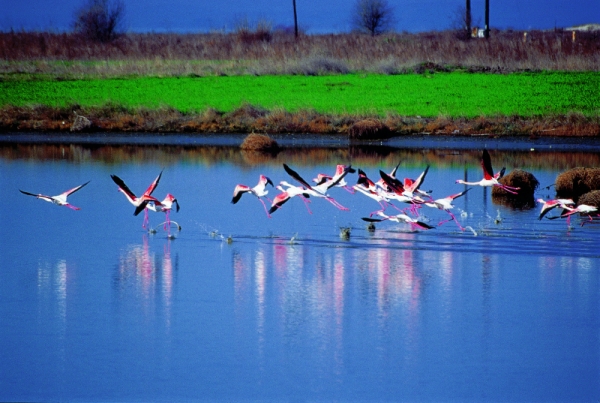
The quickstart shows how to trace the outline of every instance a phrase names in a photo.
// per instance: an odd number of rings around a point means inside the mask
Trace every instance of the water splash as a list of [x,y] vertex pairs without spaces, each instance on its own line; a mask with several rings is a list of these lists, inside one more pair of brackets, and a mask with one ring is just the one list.
[[471,226],[468,226],[464,227],[466,231],[467,229],[470,230],[473,234],[474,236],[478,236],[478,234]]

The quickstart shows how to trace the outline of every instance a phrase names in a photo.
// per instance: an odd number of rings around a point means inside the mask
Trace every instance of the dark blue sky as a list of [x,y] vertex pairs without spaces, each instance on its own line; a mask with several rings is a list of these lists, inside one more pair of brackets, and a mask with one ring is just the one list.
[[[196,0],[124,0],[126,9],[126,27],[127,31],[146,32],[151,31],[204,32],[223,29],[230,30],[235,27],[237,21],[244,19],[255,22],[263,18],[274,25],[293,26],[292,0],[232,0],[218,1]],[[588,23],[600,23],[600,0],[490,0],[490,22],[492,28],[537,29],[548,29]],[[83,0],[0,0],[0,29],[51,30],[61,31],[68,30],[73,19],[74,10],[83,4]],[[446,29],[451,26],[453,17],[459,7],[464,6],[464,0],[389,0],[396,13],[396,30],[413,32]],[[349,31],[352,0],[296,0],[299,23],[308,33],[340,32]],[[474,24],[484,25],[484,0],[471,0]]]

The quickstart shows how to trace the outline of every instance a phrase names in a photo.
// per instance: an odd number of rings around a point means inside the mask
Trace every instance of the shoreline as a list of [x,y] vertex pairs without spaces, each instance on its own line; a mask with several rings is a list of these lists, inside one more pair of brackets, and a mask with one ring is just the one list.
[[25,133],[29,132],[91,135],[95,133],[160,134],[180,134],[192,136],[202,134],[240,134],[257,133],[270,135],[297,135],[332,136],[351,141],[378,141],[412,135],[445,137],[476,136],[480,135],[502,137],[507,136],[528,137],[532,139],[560,137],[594,138],[600,136],[600,116],[587,116],[578,112],[529,117],[515,116],[481,116],[473,118],[440,116],[436,117],[406,116],[391,114],[385,116],[345,114],[341,115],[321,113],[306,110],[291,112],[277,110],[269,111],[249,105],[244,105],[228,114],[210,108],[202,112],[185,114],[172,108],[125,110],[121,108],[101,107],[86,108],[85,113],[78,106],[64,107],[35,106],[31,107],[8,106],[0,107],[0,133]]
[[[344,136],[334,135],[294,134],[277,134],[270,137],[277,142],[281,150],[288,150],[308,148],[329,148],[398,149],[426,150],[430,149],[447,150],[470,150],[483,147],[498,150],[504,150],[538,152],[600,152],[600,137],[554,137],[550,136],[534,138],[523,136],[499,136],[484,134],[467,136],[463,135],[442,136],[423,134],[404,135],[383,140],[353,141]],[[194,134],[168,133],[134,133],[117,133],[113,132],[95,133],[24,132],[12,133],[0,133],[0,146],[11,144],[40,144],[57,145],[66,144],[90,147],[110,145],[115,146],[216,147],[239,148],[247,134],[238,133],[198,133]],[[258,151],[249,151],[261,154],[277,154]]]

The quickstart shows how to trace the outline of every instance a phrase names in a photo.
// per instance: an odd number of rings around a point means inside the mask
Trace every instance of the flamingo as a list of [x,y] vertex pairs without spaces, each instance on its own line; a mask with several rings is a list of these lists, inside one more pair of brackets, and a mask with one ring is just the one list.
[[[333,177],[329,175],[325,174],[318,174],[316,178],[312,180],[318,185],[333,179]],[[350,193],[354,194],[355,190],[347,184],[347,183],[343,177],[334,187],[339,187],[343,188]],[[336,171],[334,176],[342,173],[346,169],[348,169],[348,173],[354,173],[357,171],[351,167],[347,167],[344,165],[338,164],[336,167]]]
[[404,179],[404,194],[410,197],[414,196],[414,193],[418,193],[424,196],[431,197],[427,192],[422,191],[419,189],[423,182],[427,174],[430,167],[431,166],[427,165],[426,169],[422,172],[416,180],[414,180],[407,178]]
[[[301,196],[309,213],[312,214],[308,206],[309,199],[307,200],[310,196],[306,191],[306,189],[298,186],[294,186],[290,184],[283,180],[276,188],[281,191],[273,200],[271,207],[267,213],[271,214],[283,206],[287,201],[296,196]],[[287,189],[283,188],[285,185]]]
[[19,189],[20,192],[26,195],[33,196],[37,198],[45,201],[50,202],[59,206],[64,206],[74,210],[80,210],[80,208],[72,205],[67,202],[67,197],[87,185],[91,181],[89,181],[81,185],[66,191],[60,194],[55,196],[51,196],[40,194],[36,194],[24,191]]
[[[385,185],[381,179],[381,184],[377,184],[368,178],[364,171],[358,168],[358,179],[357,184],[353,186],[353,188],[368,197],[373,199],[379,203],[381,207],[381,210],[375,211],[370,214],[370,216],[374,215],[379,211],[384,211],[387,206],[391,206],[399,210],[399,209],[390,202],[385,191],[383,187]],[[394,170],[391,174],[395,173],[395,168]]]
[[[416,209],[418,204],[423,204],[424,200],[419,197],[414,195],[414,191],[416,191],[420,183],[412,187],[413,190],[407,192],[402,182],[395,178],[392,178],[391,176],[380,170],[380,174],[381,178],[389,190],[387,194],[390,199],[397,200],[404,203],[410,203],[412,212],[416,214]],[[422,179],[419,181],[422,182]]]
[[[451,204],[455,199],[461,197],[466,193],[472,188],[468,188],[462,192],[448,196],[444,198],[434,200],[430,202],[425,202],[424,204],[429,207],[436,208],[443,211],[447,212],[456,223],[461,230],[464,231],[464,228],[460,225],[455,216],[450,210],[455,207]],[[439,222],[438,226],[448,221],[450,220],[447,220]]]
[[[176,212],[179,212],[180,208],[179,204],[176,198],[172,194],[168,193],[165,198],[161,202],[151,201],[145,202],[147,208],[153,211],[158,212],[164,212],[166,215],[165,228],[168,228],[169,232],[171,223],[170,216],[170,212],[175,204]],[[173,221],[180,230],[179,224]]]
[[241,198],[244,193],[249,193],[255,195],[262,204],[268,217],[270,218],[270,215],[264,202],[260,197],[264,197],[271,202],[272,201],[265,196],[269,193],[266,189],[267,184],[274,186],[272,181],[267,177],[263,175],[260,175],[258,184],[252,188],[245,185],[239,184],[235,187],[231,203],[236,204]]
[[501,184],[497,181],[504,175],[505,168],[496,174],[494,174],[491,162],[491,158],[487,150],[484,148],[481,162],[484,178],[477,182],[467,182],[460,179],[456,180],[456,184],[462,184],[476,186],[489,187],[496,186],[510,193],[515,194],[519,194],[517,192],[520,188]]
[[302,178],[299,174],[284,163],[283,166],[287,173],[299,182],[305,187],[304,192],[305,193],[315,197],[324,198],[340,210],[348,211],[349,209],[340,204],[327,194],[327,190],[336,185],[349,173],[355,171],[350,166],[338,165],[336,172],[332,179],[315,186],[312,186]]
[[[588,215],[589,219],[589,222],[593,222],[593,219],[590,213],[594,213],[598,211],[597,207],[584,204],[580,204],[576,208],[572,208],[567,206],[566,210],[559,216],[562,218],[567,217],[568,221],[572,215],[579,213]],[[566,222],[569,223],[569,221]],[[582,225],[583,227],[583,222]]]
[[369,222],[379,222],[387,220],[395,221],[399,223],[406,223],[410,224],[412,230],[418,228],[426,230],[436,228],[416,219],[412,218],[405,214],[401,213],[396,215],[390,216],[386,215],[383,211],[376,213],[383,218],[380,219],[368,217],[363,217],[362,220]]
[[555,208],[560,206],[564,210],[568,210],[567,206],[571,206],[575,204],[572,199],[556,199],[545,201],[541,197],[536,201],[543,204],[540,212],[539,219],[540,220],[550,211]]
[[138,197],[129,189],[122,179],[115,175],[111,175],[111,179],[116,183],[119,188],[118,190],[123,193],[130,203],[134,205],[136,208],[133,215],[136,216],[143,210],[145,211],[145,215],[142,227],[146,228],[148,224],[148,219],[147,206],[150,201],[156,204],[160,204],[159,200],[151,196],[151,195],[156,188],[162,175],[162,170],[155,180],[150,185],[143,194],[142,196]]

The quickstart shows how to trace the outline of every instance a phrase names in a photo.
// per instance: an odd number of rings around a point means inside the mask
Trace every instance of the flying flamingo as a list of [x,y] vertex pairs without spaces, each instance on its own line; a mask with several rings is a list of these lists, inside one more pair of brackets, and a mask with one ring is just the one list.
[[40,194],[36,194],[24,191],[19,189],[20,192],[26,195],[33,196],[37,198],[45,201],[50,202],[59,206],[64,206],[74,210],[79,210],[81,209],[72,205],[67,202],[67,197],[78,190],[87,185],[91,181],[89,181],[81,185],[66,191],[60,194],[55,196],[51,196]]
[[265,196],[269,193],[266,189],[267,184],[274,186],[272,181],[267,177],[261,174],[257,185],[252,188],[245,185],[239,184],[235,187],[231,203],[236,204],[241,198],[244,193],[249,193],[255,195],[262,204],[268,217],[271,217],[264,202],[260,197],[264,197],[271,202],[272,201]]
[[404,203],[411,203],[411,211],[416,215],[416,209],[419,204],[423,204],[424,200],[418,196],[415,196],[413,192],[420,186],[420,182],[417,186],[413,186],[413,191],[407,192],[403,184],[400,180],[391,177],[391,176],[380,170],[380,174],[381,178],[389,190],[388,193],[390,199],[397,200]]
[[416,219],[412,218],[405,214],[401,213],[396,215],[390,216],[386,215],[385,213],[380,211],[381,212],[376,213],[383,218],[380,219],[367,217],[363,217],[362,220],[369,222],[379,222],[387,220],[395,221],[399,223],[406,223],[410,224],[412,230],[418,228],[426,230],[436,228]]
[[[294,197],[299,196],[301,197],[309,213],[312,214],[308,206],[309,199],[307,200],[310,196],[306,191],[306,189],[298,186],[294,186],[290,184],[283,180],[276,188],[281,191],[273,200],[271,207],[267,213],[271,214],[280,208],[289,200]],[[284,185],[288,188],[283,188]]]
[[[165,199],[159,202],[151,201],[145,202],[147,208],[153,211],[158,212],[163,212],[166,214],[165,229],[168,228],[169,232],[171,223],[170,216],[170,212],[175,204],[176,212],[179,212],[180,208],[179,204],[177,200],[171,193],[166,195]],[[178,223],[174,221],[173,222],[180,230],[181,228]]]
[[[328,181],[333,180],[332,176],[325,174],[318,174],[316,178],[312,180],[318,185]],[[343,177],[334,187],[339,187],[343,188],[350,193],[354,194],[355,190],[347,184],[347,183]],[[351,167],[347,167],[344,165],[338,164],[336,167],[336,171],[334,176],[337,175],[342,174],[345,169],[348,169],[348,173],[354,173],[357,171]]]
[[324,198],[340,210],[348,211],[349,209],[341,205],[332,197],[327,194],[327,190],[336,185],[349,173],[355,171],[349,166],[339,165],[333,178],[318,185],[312,186],[299,175],[299,174],[284,163],[283,166],[287,173],[299,182],[305,187],[304,192],[305,193],[315,197]]
[[491,158],[487,150],[484,148],[482,156],[481,165],[483,170],[484,178],[477,182],[467,182],[460,179],[456,180],[456,183],[461,184],[476,186],[489,187],[496,186],[510,193],[515,194],[519,194],[517,192],[520,188],[501,184],[497,181],[503,176],[505,170],[504,168],[496,174],[494,174],[491,162]]
[[414,192],[424,196],[431,197],[428,193],[420,190],[420,186],[422,185],[430,167],[431,166],[427,165],[426,169],[422,172],[416,180],[414,180],[407,178],[404,179],[404,190],[403,194],[410,197],[414,197]]
[[[374,215],[379,211],[384,211],[386,207],[391,206],[399,210],[400,210],[390,202],[384,189],[385,185],[382,179],[380,185],[379,183],[375,183],[360,169],[358,169],[358,179],[357,184],[353,186],[353,188],[368,197],[373,199],[379,203],[381,207],[381,210],[375,211],[370,214],[370,216]],[[396,169],[391,173],[395,173]]]
[[[572,208],[567,206],[565,211],[560,215],[560,219],[561,218],[567,217],[568,221],[567,222],[568,225],[571,216],[578,213],[583,214],[587,214],[589,218],[589,222],[593,222],[593,219],[590,213],[594,213],[598,211],[597,207],[584,204],[580,204],[576,208]],[[583,225],[585,223],[582,223],[582,227]]]
[[[436,209],[442,210],[446,212],[451,216],[451,220],[454,220],[460,229],[464,232],[464,228],[460,225],[455,216],[450,210],[455,207],[451,204],[455,199],[461,197],[471,189],[470,187],[462,192],[448,196],[444,198],[434,200],[430,202],[425,202],[424,204],[429,207],[438,208]],[[444,220],[439,223],[438,226],[448,221],[450,220]]]
[[136,216],[143,210],[145,211],[145,215],[142,227],[146,228],[148,224],[148,215],[147,208],[148,202],[160,204],[159,200],[151,196],[151,195],[156,188],[162,175],[162,170],[157,177],[145,191],[142,196],[138,197],[129,189],[122,179],[115,175],[111,175],[112,180],[116,183],[119,188],[118,190],[123,193],[130,203],[134,205],[136,208],[133,215]]
[[541,198],[536,200],[543,205],[540,212],[539,219],[540,220],[550,211],[555,208],[560,206],[563,210],[567,210],[569,207],[566,206],[571,206],[575,204],[572,199],[556,199],[545,201]]

